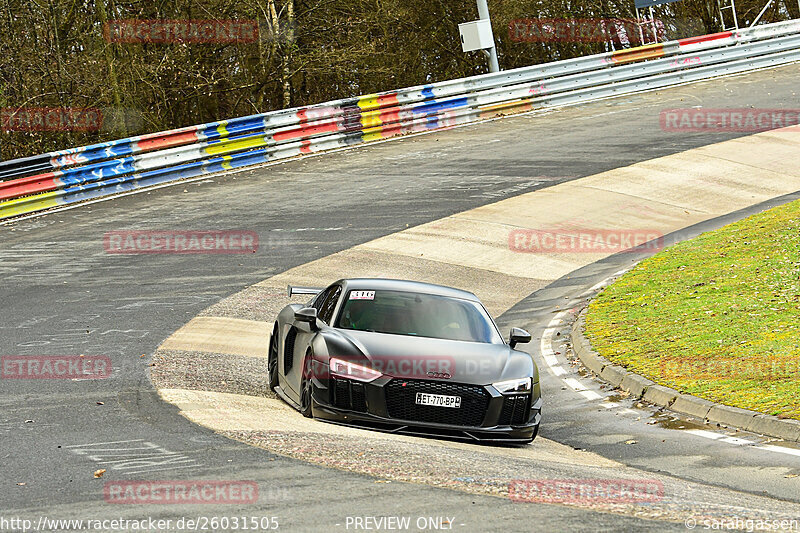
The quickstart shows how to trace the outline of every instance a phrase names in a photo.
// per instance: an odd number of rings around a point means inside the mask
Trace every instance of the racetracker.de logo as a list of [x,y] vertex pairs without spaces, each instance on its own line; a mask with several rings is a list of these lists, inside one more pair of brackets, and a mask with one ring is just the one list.
[[100,130],[103,124],[103,115],[102,110],[95,108],[43,107],[25,107],[17,108],[7,107],[0,109],[0,127],[3,131],[12,132],[76,131],[83,132],[95,132]]
[[219,231],[207,230],[197,231],[193,230],[179,231],[144,230],[123,230],[104,233],[104,250],[110,254],[232,254],[255,253],[258,249],[258,234],[252,231],[231,230]]
[[106,503],[117,504],[251,504],[258,501],[258,484],[254,481],[214,481],[192,480],[169,480],[165,481],[110,481],[104,484],[104,499]]
[[654,230],[638,229],[602,229],[579,228],[573,229],[533,230],[519,229],[509,232],[508,244],[511,251],[521,253],[614,253],[628,251],[643,251],[643,248],[650,251],[660,251],[664,246],[663,233]]
[[0,378],[5,379],[104,379],[110,376],[112,368],[111,361],[108,356],[76,355],[69,355],[65,356],[0,356]]
[[508,484],[509,498],[514,502],[585,504],[596,503],[651,503],[663,499],[664,491],[663,483],[657,480],[646,479],[636,480],[606,479],[540,479],[538,480],[515,480]]
[[760,132],[800,125],[800,109],[780,109],[736,108],[707,109],[703,108],[665,109],[660,114],[660,124],[663,131],[670,132],[703,132],[712,131],[735,132]]
[[[451,356],[427,356],[415,355],[393,356],[371,355],[369,361],[365,361],[362,357],[331,355],[329,366],[320,368],[321,372],[317,374],[317,378],[324,379],[328,377],[327,371],[337,377],[342,377],[368,380],[383,375],[407,379],[427,379],[444,380],[451,379],[457,370],[455,357]],[[462,373],[470,372],[470,368],[466,367],[459,369]],[[472,372],[479,372],[476,364]]]
[[758,360],[730,357],[715,353],[713,357],[681,357],[659,358],[658,368],[661,375],[666,376],[690,376],[693,381],[716,381],[729,380],[734,377],[739,380],[792,382],[800,380],[800,361],[789,355],[785,356],[773,355],[768,359]]
[[107,22],[104,27],[104,37],[108,42],[117,43],[151,43],[156,44],[179,43],[215,43],[220,44],[243,43],[253,43],[259,39],[259,25],[257,20],[153,20],[121,19]]
[[[582,43],[605,42],[612,40],[623,40],[631,44],[638,44],[640,40],[639,23],[634,19],[599,18],[593,19],[539,18],[526,18],[511,20],[508,27],[509,37],[514,42],[565,42]],[[657,19],[656,24],[657,30],[660,36],[664,33],[664,24]]]

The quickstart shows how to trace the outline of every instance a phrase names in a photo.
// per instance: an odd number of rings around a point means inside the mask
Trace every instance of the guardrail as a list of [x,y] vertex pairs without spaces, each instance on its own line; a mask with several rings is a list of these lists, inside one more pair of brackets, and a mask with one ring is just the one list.
[[567,105],[800,61],[800,19],[768,25],[686,39],[410,88],[233,119],[0,162],[0,220],[11,217],[178,180],[406,134],[467,123],[503,114]]

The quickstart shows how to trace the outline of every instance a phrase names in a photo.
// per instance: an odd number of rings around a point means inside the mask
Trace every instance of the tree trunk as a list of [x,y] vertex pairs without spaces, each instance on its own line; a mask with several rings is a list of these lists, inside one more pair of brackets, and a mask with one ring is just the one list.
[[790,15],[792,19],[796,19],[800,18],[800,3],[796,0],[785,0],[785,6]]
[[[115,68],[115,60],[113,46],[112,42],[105,42],[102,36],[99,41],[103,49],[104,56],[108,71],[108,79],[111,86],[114,111],[109,114],[112,121],[110,128],[115,134],[124,137],[128,136],[127,128],[125,120],[125,115],[122,105],[121,91],[119,85]],[[106,0],[95,0],[96,12],[97,19],[101,27],[101,32],[105,33],[108,21],[106,9]]]
[[291,72],[292,56],[295,44],[294,27],[295,22],[294,9],[294,0],[287,0],[287,20],[285,34],[285,40],[283,54],[283,74],[282,78],[283,90],[283,107],[288,108],[292,106],[292,95]]

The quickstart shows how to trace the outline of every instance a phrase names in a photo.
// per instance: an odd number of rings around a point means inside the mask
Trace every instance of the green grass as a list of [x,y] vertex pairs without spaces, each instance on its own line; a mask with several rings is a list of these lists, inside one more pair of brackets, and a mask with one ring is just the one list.
[[713,401],[787,418],[800,419],[800,200],[764,212],[668,248],[641,263],[605,290],[591,303],[587,319],[587,335],[594,349],[613,362],[663,385]]

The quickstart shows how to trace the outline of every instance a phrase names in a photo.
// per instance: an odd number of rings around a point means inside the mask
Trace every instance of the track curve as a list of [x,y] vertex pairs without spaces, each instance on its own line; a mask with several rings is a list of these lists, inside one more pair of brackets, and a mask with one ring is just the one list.
[[[226,435],[284,455],[389,479],[455,487],[470,491],[505,494],[515,471],[546,471],[548,465],[562,463],[591,468],[613,477],[623,466],[543,438],[510,454],[506,448],[439,444],[398,435],[383,435],[307,421],[266,390],[267,376],[265,342],[277,312],[290,301],[281,289],[288,284],[324,286],[337,276],[407,278],[452,285],[474,291],[497,316],[519,303],[519,295],[532,293],[580,268],[611,257],[611,253],[521,253],[509,250],[509,233],[552,226],[562,235],[573,235],[589,221],[597,227],[620,230],[644,227],[659,234],[674,234],[689,226],[708,228],[719,217],[789,191],[800,190],[800,172],[792,165],[800,146],[800,134],[791,130],[779,130],[708,146],[624,167],[490,204],[380,238],[297,267],[267,279],[212,306],[165,341],[156,355],[153,380],[163,398],[179,407],[188,419]],[[666,507],[651,503],[649,516],[680,521],[697,505],[717,499],[694,487],[692,500],[669,499]],[[579,390],[587,393],[581,400],[595,400],[616,415],[631,413],[649,419],[650,410],[633,410],[607,398],[612,394],[590,392],[591,383]],[[618,447],[639,436],[640,428],[605,436]],[[794,481],[786,481],[780,488],[783,496],[793,500]],[[577,382],[577,372],[553,375],[568,384]],[[536,355],[541,368],[550,369],[541,354],[555,351],[546,346]],[[697,201],[711,187],[718,192],[713,198]],[[526,328],[541,328],[540,324],[524,316]],[[746,166],[748,182],[757,182],[759,187],[748,187],[741,169]],[[420,457],[436,457],[434,470]],[[630,257],[616,260],[623,268],[630,264]],[[258,302],[259,317],[252,314],[253,303]],[[751,157],[755,152],[766,162],[759,163]],[[544,386],[552,386],[557,380],[543,380]],[[569,305],[580,305],[580,298],[573,298]],[[716,509],[723,516],[731,509]],[[445,448],[439,455],[430,449]]]

